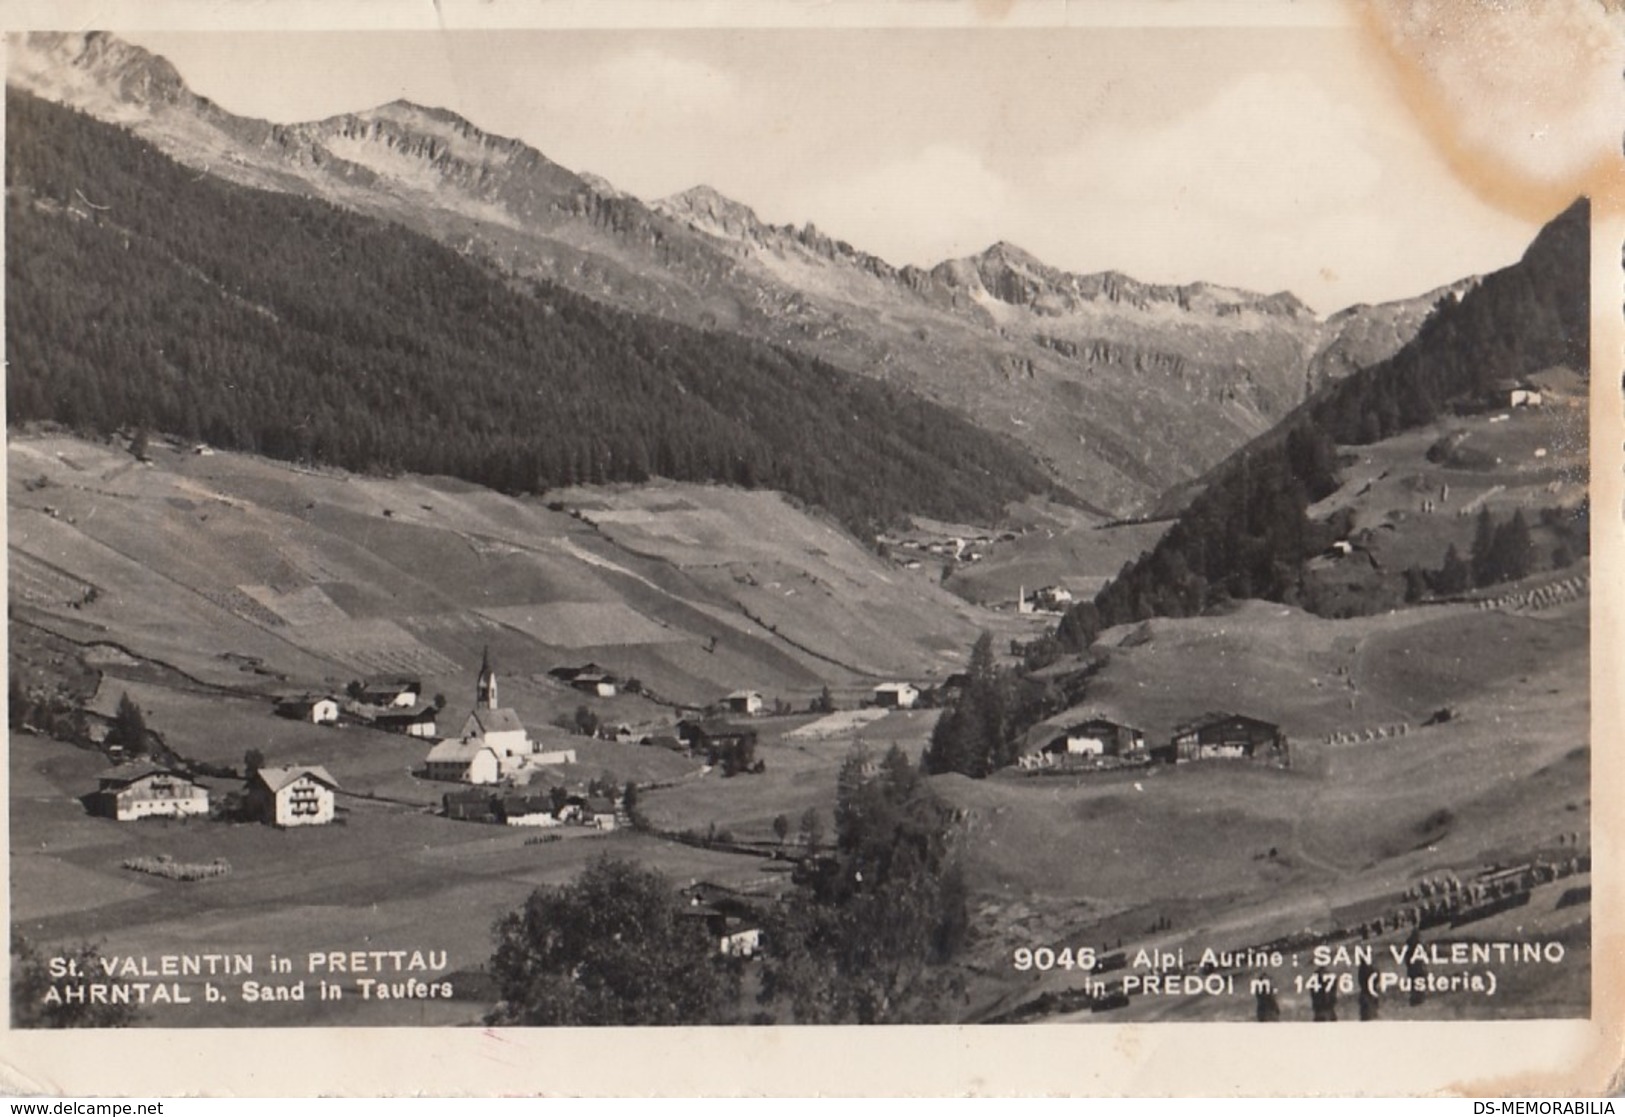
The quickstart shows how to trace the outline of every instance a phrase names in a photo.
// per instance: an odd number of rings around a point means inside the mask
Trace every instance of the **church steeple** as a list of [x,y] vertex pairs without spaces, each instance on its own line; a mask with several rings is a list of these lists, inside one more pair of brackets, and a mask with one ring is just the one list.
[[476,693],[476,708],[498,709],[498,695],[495,675],[490,663],[488,645],[482,653],[482,662],[477,682]]

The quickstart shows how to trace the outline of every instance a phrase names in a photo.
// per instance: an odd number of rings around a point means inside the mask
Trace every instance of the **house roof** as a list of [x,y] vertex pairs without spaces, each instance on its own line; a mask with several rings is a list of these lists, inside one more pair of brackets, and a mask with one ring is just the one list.
[[1059,727],[1061,732],[1072,732],[1099,726],[1108,726],[1115,729],[1123,729],[1136,733],[1142,733],[1140,729],[1101,715],[1092,715],[1085,717],[1069,720]]
[[484,708],[476,708],[472,715],[482,734],[517,731],[524,732],[524,726],[515,711],[509,708],[490,709]]
[[1236,721],[1269,729],[1273,731],[1279,731],[1279,726],[1273,723],[1243,715],[1226,712],[1211,712],[1177,725],[1173,731],[1174,735],[1195,732],[1221,722]]
[[258,769],[254,778],[265,785],[270,792],[276,793],[300,779],[307,776],[335,789],[339,787],[337,781],[321,765],[277,767],[266,767]]
[[761,698],[761,692],[752,690],[737,690],[727,695],[726,700],[757,698]]
[[373,680],[364,683],[362,689],[368,691],[391,691],[397,693],[401,693],[409,691],[421,692],[423,686],[418,679],[395,679]]
[[280,707],[295,707],[308,709],[321,702],[330,702],[337,703],[337,699],[329,695],[317,695],[306,694],[284,696],[277,699],[276,704]]
[[554,677],[566,680],[570,680],[582,675],[607,675],[605,669],[595,663],[589,662],[578,667],[570,666],[562,666],[551,669],[548,674]]
[[426,762],[452,762],[465,763],[470,762],[482,751],[491,751],[489,747],[476,740],[466,740],[449,738],[434,745],[429,751],[426,757]]
[[873,688],[875,692],[901,692],[907,690],[918,690],[913,684],[905,682],[888,682],[877,685]]
[[181,772],[173,768],[148,762],[142,762],[117,766],[99,773],[96,777],[101,784],[117,783],[126,785],[153,775],[169,775],[194,783]]
[[392,710],[375,716],[373,720],[378,723],[391,722],[409,723],[434,721],[438,711],[431,705],[420,705],[410,709]]
[[542,813],[551,815],[554,810],[550,796],[541,795],[510,795],[502,798],[501,803],[505,813],[511,816]]

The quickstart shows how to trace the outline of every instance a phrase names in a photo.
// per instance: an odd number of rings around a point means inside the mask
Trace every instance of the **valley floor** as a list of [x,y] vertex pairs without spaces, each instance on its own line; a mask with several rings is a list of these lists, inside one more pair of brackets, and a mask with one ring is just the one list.
[[[256,748],[272,763],[322,763],[342,786],[336,825],[297,830],[196,819],[119,823],[88,815],[81,799],[108,763],[104,753],[23,731],[9,737],[12,931],[49,955],[88,940],[108,958],[243,955],[254,973],[231,978],[231,999],[208,1001],[206,974],[180,976],[171,1003],[148,1005],[141,1026],[475,1024],[495,997],[485,973],[494,922],[539,886],[565,883],[598,856],[626,857],[662,871],[676,885],[706,882],[769,899],[788,888],[798,820],[810,809],[831,829],[837,771],[854,742],[919,755],[938,715],[928,709],[855,717],[850,709],[890,666],[925,678],[979,622],[1017,623],[900,578],[880,560],[748,493],[602,494],[577,517],[502,504],[488,494],[457,501],[424,484],[316,478],[308,491],[283,467],[211,459],[156,471],[123,467],[107,452],[62,441],[13,446],[11,661],[25,682],[58,685],[104,719],[128,693],[177,754],[228,768]],[[1419,934],[1437,980],[1493,981],[1494,990],[1435,991],[1416,1003],[1395,983],[1383,990],[1383,1020],[1585,1016],[1590,1004],[1588,597],[1517,598],[1496,605],[1435,604],[1338,622],[1255,602],[1223,616],[1152,622],[1103,635],[1108,661],[1089,686],[1098,709],[1157,734],[1194,711],[1229,709],[1277,720],[1293,741],[1289,769],[1220,760],[1108,773],[1007,770],[983,781],[937,776],[933,784],[965,817],[974,931],[952,1020],[1187,1021],[1255,1019],[1254,980],[1269,977],[1282,1020],[1306,1019],[1321,947],[1343,1020],[1356,1019],[1359,948],[1397,984],[1414,909],[1449,901]],[[412,608],[417,644],[451,664],[427,678],[467,706],[464,660],[487,638],[507,642],[516,705],[540,738],[579,749],[549,780],[636,782],[652,833],[562,828],[547,833],[448,820],[435,812],[448,785],[414,775],[428,744],[358,726],[318,727],[273,716],[269,695],[365,672],[366,647],[337,646],[293,606],[299,585],[318,584],[351,621],[383,606],[343,587],[368,577]],[[825,671],[847,711],[824,723],[808,713],[753,718],[765,771],[730,778],[665,748],[578,737],[546,723],[583,700],[544,675],[554,658],[636,658],[655,689],[714,692],[750,661],[803,702]],[[451,996],[361,997],[361,974],[312,970],[312,953],[399,950],[445,961],[423,980],[449,983]],[[920,614],[878,644],[837,645],[845,620],[827,603],[892,585]],[[642,621],[598,634],[567,609],[545,615],[581,630],[569,638],[519,613],[611,593]],[[795,531],[713,567],[733,516],[767,512]],[[224,877],[181,883],[123,868],[136,855],[231,866]],[[593,700],[605,719],[669,723],[678,712],[642,697]],[[230,607],[180,591],[175,567],[126,553],[162,545]],[[1452,948],[1535,943],[1538,961],[1453,962]],[[272,621],[223,591],[237,584],[271,586],[286,617]],[[481,577],[491,596],[467,631],[423,617],[453,615]],[[244,1000],[243,978],[303,991],[303,999]],[[760,606],[763,623],[742,619],[723,593],[729,584]],[[704,652],[705,618],[727,618],[718,653]],[[680,831],[727,835],[714,849],[673,839]],[[176,529],[136,527],[164,504]],[[1517,905],[1479,913],[1474,891]],[[787,602],[805,594],[818,605],[806,621]],[[1208,950],[1242,953],[1202,973]],[[219,796],[241,783],[202,779]],[[321,980],[345,990],[323,1000]]]

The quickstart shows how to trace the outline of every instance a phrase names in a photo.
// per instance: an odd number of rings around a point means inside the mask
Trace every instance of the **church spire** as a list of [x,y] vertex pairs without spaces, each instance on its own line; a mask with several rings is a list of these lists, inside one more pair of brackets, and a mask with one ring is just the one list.
[[494,672],[490,664],[488,644],[482,654],[482,661],[476,687],[476,708],[498,709],[497,683]]

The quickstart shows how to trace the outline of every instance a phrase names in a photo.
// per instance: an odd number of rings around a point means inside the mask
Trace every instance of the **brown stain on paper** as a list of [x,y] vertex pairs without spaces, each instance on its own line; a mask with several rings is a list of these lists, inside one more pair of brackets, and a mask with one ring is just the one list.
[[[1620,43],[1578,14],[1569,20],[1561,38],[1554,37],[1520,73],[1518,59],[1494,52],[1474,28],[1508,7],[1485,0],[1435,0],[1425,34],[1405,33],[1399,25],[1416,8],[1374,0],[1349,0],[1367,45],[1383,61],[1400,96],[1435,149],[1460,181],[1491,206],[1531,221],[1544,222],[1581,194],[1589,196],[1598,211],[1625,211],[1625,158],[1621,152],[1625,118],[1611,148],[1599,148],[1581,168],[1565,171],[1531,166],[1528,157],[1518,158],[1474,136],[1468,124],[1475,107],[1506,100],[1510,91],[1527,90],[1526,103],[1540,91],[1549,105],[1578,73],[1608,70],[1620,75]],[[1474,43],[1477,38],[1479,53],[1470,69],[1455,67],[1447,84],[1433,66],[1447,49]],[[1560,114],[1546,122],[1561,135],[1567,123]],[[1571,0],[1575,10],[1594,0]]]

